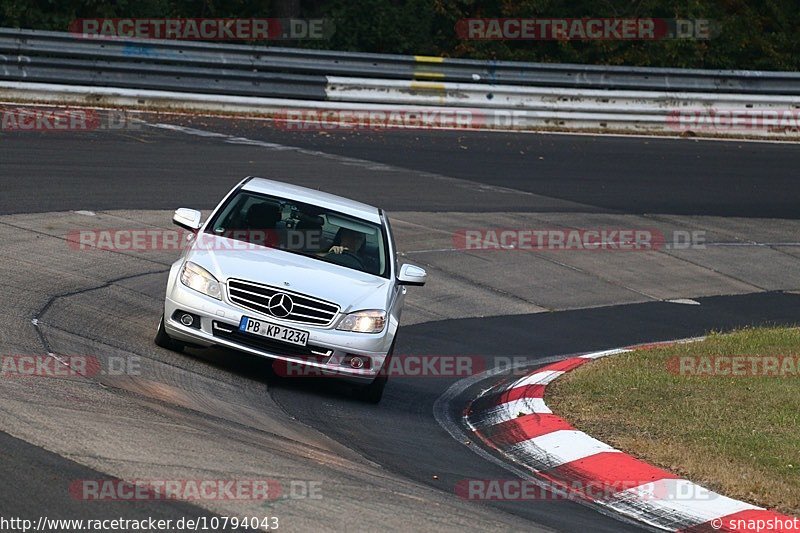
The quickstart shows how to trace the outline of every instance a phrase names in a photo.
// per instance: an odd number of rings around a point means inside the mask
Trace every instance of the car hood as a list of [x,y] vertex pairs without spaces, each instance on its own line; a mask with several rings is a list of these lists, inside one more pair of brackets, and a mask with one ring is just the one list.
[[305,294],[336,303],[345,312],[367,309],[387,309],[390,280],[330,263],[277,249],[248,244],[222,237],[204,234],[202,244],[196,243],[189,251],[186,258],[207,270],[223,283],[230,279],[243,279]]

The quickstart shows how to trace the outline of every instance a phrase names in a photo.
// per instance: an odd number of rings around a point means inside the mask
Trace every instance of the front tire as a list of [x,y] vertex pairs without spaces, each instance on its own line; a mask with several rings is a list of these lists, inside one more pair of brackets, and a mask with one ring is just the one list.
[[355,395],[360,400],[367,403],[376,404],[380,403],[386,384],[388,381],[388,376],[384,375],[379,375],[368,385],[359,387],[356,391]]
[[178,352],[182,352],[185,346],[184,344],[171,338],[165,331],[164,322],[164,317],[162,314],[154,341],[157,346],[170,350]]

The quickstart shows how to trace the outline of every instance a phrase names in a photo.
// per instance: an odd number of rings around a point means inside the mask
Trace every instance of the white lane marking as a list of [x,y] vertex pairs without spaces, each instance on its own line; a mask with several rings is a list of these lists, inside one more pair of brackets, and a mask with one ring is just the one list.
[[145,123],[145,125],[156,128],[165,129],[202,137],[213,138],[228,138],[231,136],[223,134],[194,128],[162,123]]
[[439,249],[435,249],[413,250],[403,252],[403,254],[418,254],[426,253],[449,252],[463,252],[466,250],[455,248],[441,248]]
[[263,147],[273,150],[284,151],[294,149],[291,147],[275,143],[238,137],[230,137],[225,140],[226,143],[232,144]]
[[683,299],[677,299],[665,300],[669,303],[679,304],[686,305],[702,305],[698,301],[691,299],[685,298],[681,298]]
[[92,211],[86,210],[76,210],[78,211],[73,211],[75,214],[80,215],[93,217],[96,216],[96,213]]

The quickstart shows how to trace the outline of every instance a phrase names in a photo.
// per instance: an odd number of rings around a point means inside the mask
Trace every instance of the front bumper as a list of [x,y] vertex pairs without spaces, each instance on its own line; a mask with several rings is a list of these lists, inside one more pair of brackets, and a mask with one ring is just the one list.
[[[280,367],[286,369],[301,367],[318,371],[290,373],[286,375],[335,377],[358,384],[367,384],[372,382],[378,374],[391,347],[394,336],[389,323],[381,334],[369,334],[338,331],[332,326],[324,328],[287,322],[249,310],[242,309],[226,301],[224,295],[222,301],[208,297],[183,285],[179,280],[172,278],[169,283],[164,310],[164,327],[169,336],[179,341],[204,347],[220,346],[286,363]],[[291,355],[296,350],[288,344],[285,351],[257,346],[258,342],[246,342],[250,339],[225,332],[226,327],[236,332],[243,315],[309,332],[308,343],[320,355],[314,355],[313,360],[303,356]],[[188,312],[200,317],[200,329],[184,325],[172,317],[176,311]],[[370,368],[355,369],[341,363],[345,358],[354,355],[370,357]],[[338,317],[332,323],[338,322]]]

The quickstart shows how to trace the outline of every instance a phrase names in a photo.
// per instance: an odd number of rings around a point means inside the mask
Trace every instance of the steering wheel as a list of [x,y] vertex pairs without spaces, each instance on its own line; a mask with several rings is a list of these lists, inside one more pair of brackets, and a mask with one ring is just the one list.
[[365,270],[365,265],[360,257],[353,253],[348,251],[345,251],[339,254],[331,253],[326,254],[326,257],[333,262],[344,266],[361,270]]

